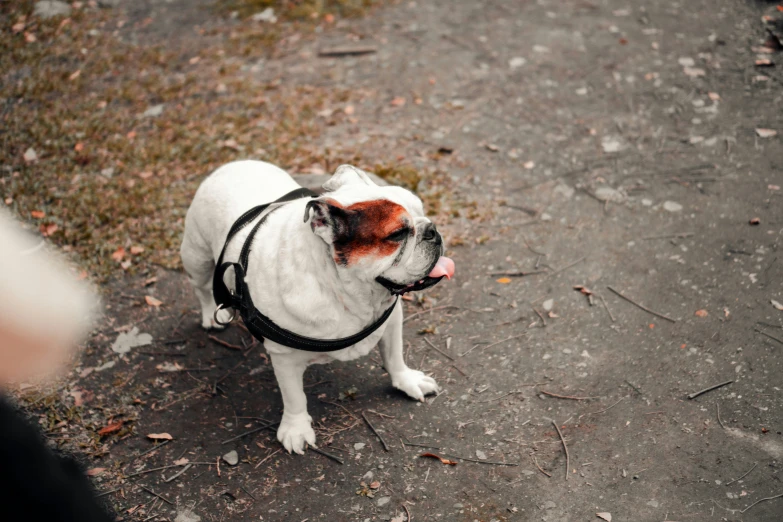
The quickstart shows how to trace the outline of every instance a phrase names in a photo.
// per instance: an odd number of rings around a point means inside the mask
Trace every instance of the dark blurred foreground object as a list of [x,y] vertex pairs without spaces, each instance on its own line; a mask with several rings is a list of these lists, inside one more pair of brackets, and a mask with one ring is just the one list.
[[113,522],[113,517],[109,516],[94,496],[94,491],[88,479],[76,461],[68,457],[57,455],[47,447],[39,432],[13,407],[0,396],[0,520],[7,522]]

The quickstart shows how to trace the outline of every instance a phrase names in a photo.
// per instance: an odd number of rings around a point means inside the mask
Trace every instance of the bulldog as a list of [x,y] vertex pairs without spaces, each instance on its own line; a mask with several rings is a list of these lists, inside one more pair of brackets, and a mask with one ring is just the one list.
[[[454,275],[454,262],[443,255],[443,241],[434,224],[425,216],[420,198],[400,187],[376,185],[363,170],[343,164],[323,186],[324,194],[316,198],[303,198],[279,204],[253,236],[244,279],[255,307],[282,328],[315,339],[339,339],[354,335],[378,320],[395,303],[396,296],[379,279],[400,288],[424,288]],[[218,329],[231,320],[233,310],[217,309],[212,290],[216,262],[225,246],[224,260],[237,260],[252,226],[243,227],[226,243],[227,235],[238,217],[260,203],[271,202],[300,187],[283,169],[261,161],[238,161],[220,167],[201,184],[188,211],[181,251],[182,262],[201,305],[203,329]],[[408,367],[403,358],[403,305],[398,301],[387,320],[366,338],[346,348],[324,353],[295,349],[266,339],[263,344],[269,354],[283,399],[283,414],[276,436],[288,452],[303,454],[307,444],[315,446],[316,439],[303,388],[303,375],[308,365],[351,360],[368,354],[377,344],[393,386],[419,402],[439,389],[435,379]],[[227,276],[224,281],[230,291],[237,285]]]

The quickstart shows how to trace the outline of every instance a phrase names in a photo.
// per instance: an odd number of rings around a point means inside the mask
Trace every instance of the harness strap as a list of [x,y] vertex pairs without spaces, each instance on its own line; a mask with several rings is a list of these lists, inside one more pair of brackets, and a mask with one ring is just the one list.
[[[243,245],[238,262],[224,262],[224,255],[229,242],[235,235],[272,205],[308,197],[314,197],[318,195],[307,189],[301,188],[287,194],[273,202],[252,208],[239,217],[229,231],[226,241],[217,262],[213,280],[213,295],[216,303],[224,308],[233,308],[238,311],[251,334],[261,342],[265,339],[296,349],[317,352],[328,352],[343,349],[362,341],[382,326],[392,313],[398,301],[398,296],[389,308],[374,322],[359,332],[348,337],[336,339],[318,339],[297,334],[277,325],[254,306],[246,280],[247,268],[251,246],[256,233],[269,215],[280,207],[274,207],[260,218],[250,231]],[[224,276],[228,268],[233,268],[235,280],[235,293],[231,293],[225,284]]]

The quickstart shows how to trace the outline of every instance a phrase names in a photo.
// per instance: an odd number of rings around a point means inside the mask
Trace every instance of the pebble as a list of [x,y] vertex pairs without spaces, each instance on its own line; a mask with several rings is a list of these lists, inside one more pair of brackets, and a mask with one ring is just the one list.
[[679,64],[684,67],[693,67],[695,66],[695,62],[693,58],[687,57],[680,57],[678,61]]
[[38,160],[38,156],[35,150],[31,147],[25,151],[23,155],[23,160],[24,158],[25,162],[30,163],[34,162]]
[[615,189],[611,187],[606,186],[602,186],[595,189],[595,194],[596,198],[602,201],[622,201],[623,197],[622,193]]
[[476,450],[476,452],[475,453],[477,458],[481,460],[486,460],[487,458],[486,454],[481,450]]
[[545,509],[552,509],[556,508],[556,504],[552,501],[547,501],[543,504],[542,508]]
[[233,450],[226,454],[222,457],[225,462],[230,465],[233,466],[237,465],[239,461],[238,455],[237,451]]
[[376,503],[378,507],[381,507],[389,503],[392,497],[386,496],[385,497],[381,497],[377,499]]
[[274,13],[274,8],[268,7],[262,11],[253,15],[252,18],[253,21],[261,22],[276,23],[277,21],[277,17]]
[[652,501],[647,502],[647,506],[648,505],[655,508],[659,507],[659,502],[655,500],[650,500]]
[[39,17],[45,19],[61,16],[69,16],[72,9],[70,5],[61,1],[38,1],[34,7],[34,15]]
[[454,509],[463,509],[464,507],[464,505],[460,503],[455,503],[453,506]]
[[160,116],[163,112],[164,108],[164,104],[158,104],[149,107],[142,115],[144,117],[155,117]]
[[672,201],[664,201],[663,206],[664,210],[671,212],[678,212],[682,210],[683,206],[680,204],[676,202]]
[[553,309],[554,301],[553,299],[546,299],[542,304],[543,309],[548,312],[552,310]]
[[354,444],[354,448],[357,452],[358,451],[362,450],[365,446],[367,444],[360,442]]
[[622,151],[625,147],[621,141],[617,137],[611,136],[606,136],[602,138],[601,144],[604,152],[609,153],[614,153]]
[[509,66],[512,70],[521,67],[526,64],[526,59],[522,57],[514,57],[509,60]]

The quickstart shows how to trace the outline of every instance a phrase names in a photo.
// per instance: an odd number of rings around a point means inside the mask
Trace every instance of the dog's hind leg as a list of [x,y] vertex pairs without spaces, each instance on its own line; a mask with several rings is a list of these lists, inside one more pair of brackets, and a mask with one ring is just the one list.
[[[212,281],[215,265],[209,246],[204,245],[200,238],[194,237],[194,232],[186,226],[185,233],[180,251],[183,265],[200,303],[202,318],[202,327],[206,329],[221,329],[225,327],[215,322],[214,317],[216,306],[212,292]],[[232,311],[222,310],[217,314],[221,322],[227,322],[231,316]]]
[[379,344],[384,366],[391,378],[394,387],[404,392],[410,397],[420,401],[424,401],[424,396],[429,394],[438,392],[438,386],[435,380],[420,371],[411,369],[405,364],[403,356],[403,345],[402,328],[403,318],[401,301],[399,302],[388,320],[387,325]]

